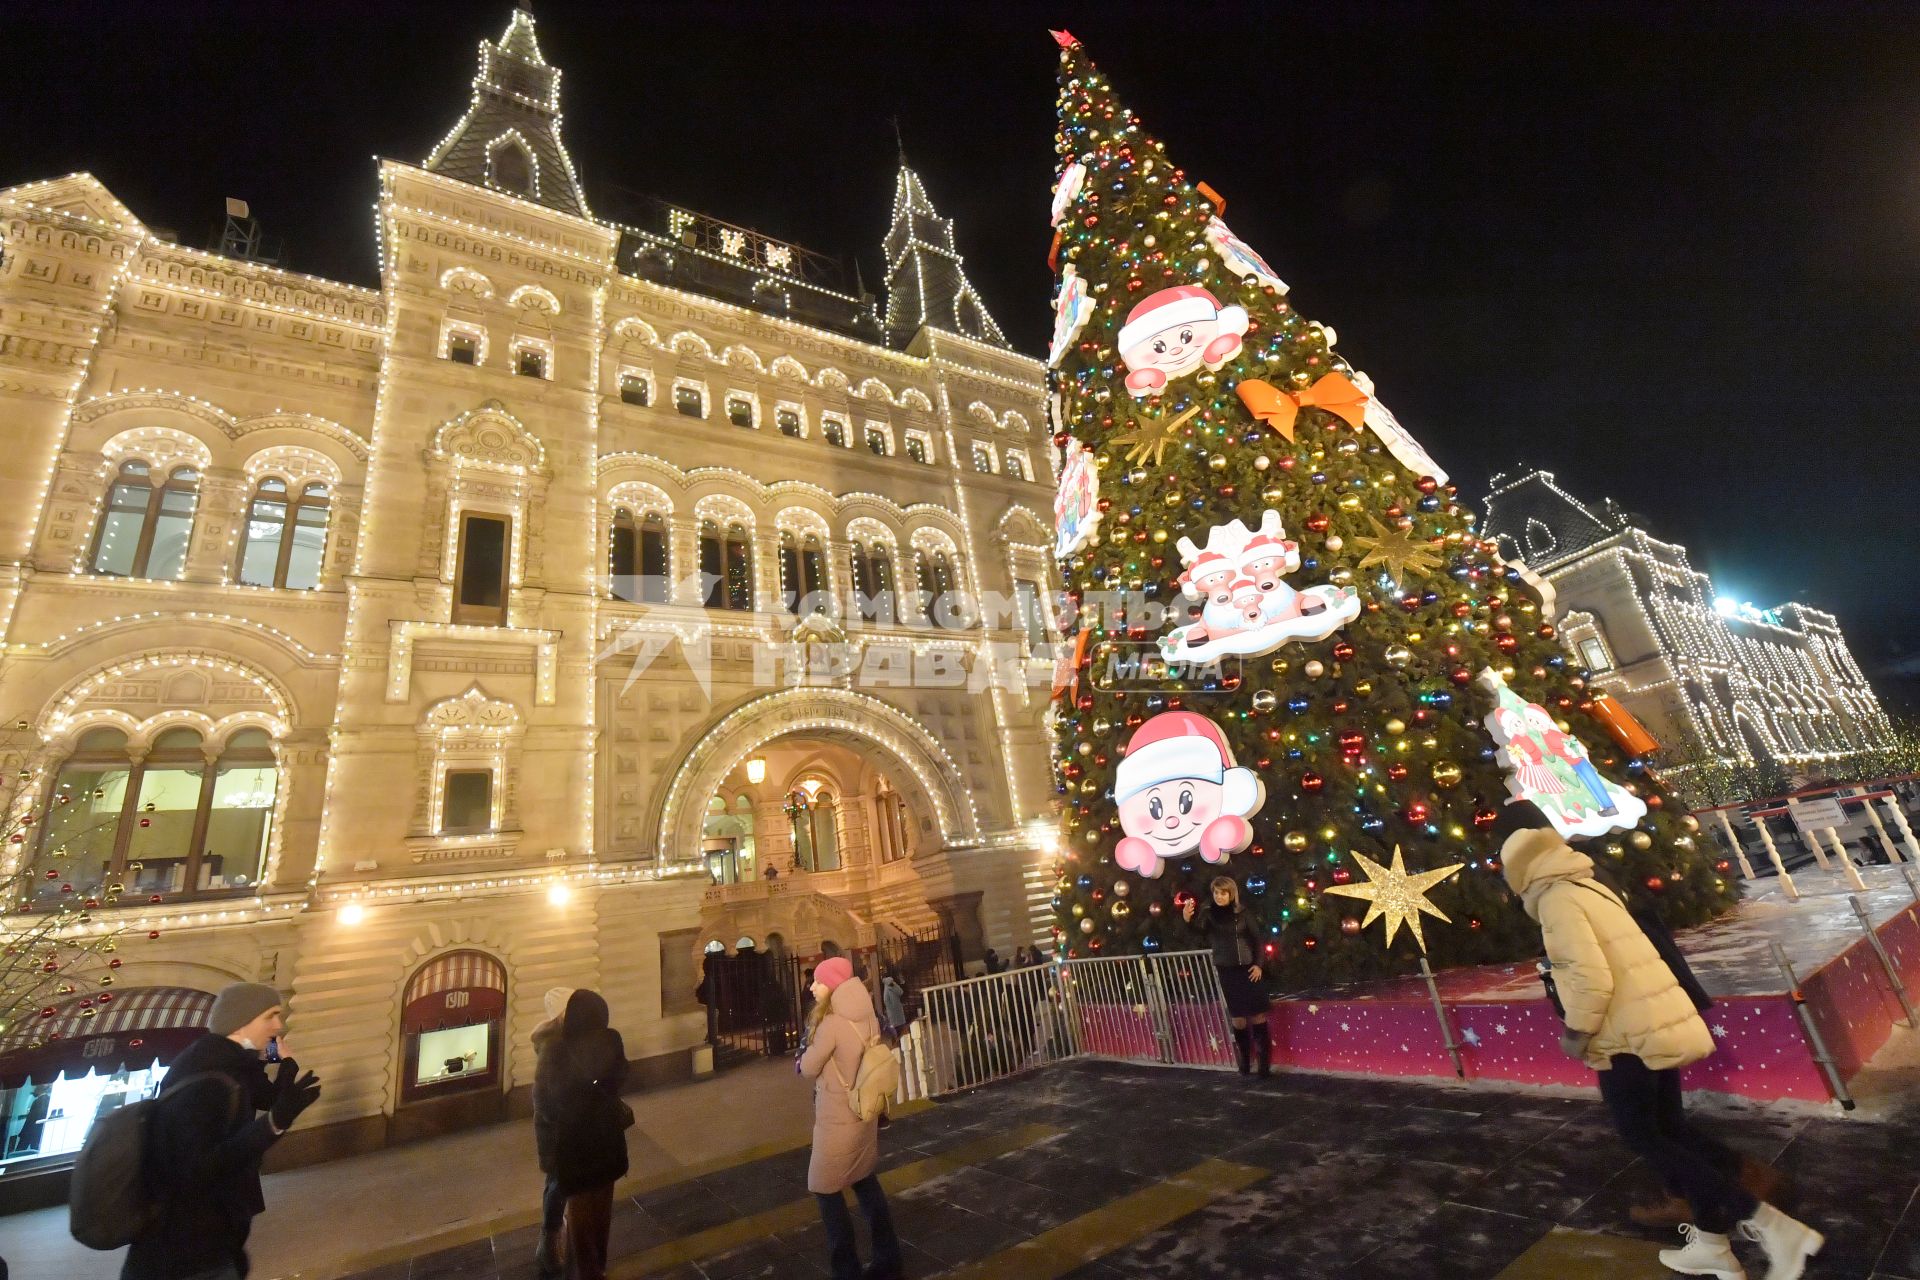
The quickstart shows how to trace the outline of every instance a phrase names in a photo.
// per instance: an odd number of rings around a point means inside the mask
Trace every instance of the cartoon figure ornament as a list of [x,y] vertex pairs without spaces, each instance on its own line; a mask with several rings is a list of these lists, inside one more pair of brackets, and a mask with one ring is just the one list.
[[1094,454],[1077,439],[1070,439],[1064,452],[1054,506],[1056,521],[1055,555],[1065,560],[1086,545],[1093,535],[1102,517],[1098,504],[1099,484]]
[[1265,803],[1264,785],[1253,770],[1238,766],[1224,734],[1212,720],[1191,711],[1165,711],[1148,719],[1136,729],[1115,774],[1115,802],[1125,836],[1115,848],[1116,865],[1147,878],[1159,878],[1165,863],[1197,851],[1206,862],[1218,864],[1250,846],[1254,837],[1250,819]]
[[1076,160],[1069,163],[1059,177],[1053,195],[1051,213],[1051,225],[1057,228],[1065,218],[1068,210],[1078,198],[1083,188],[1087,174],[1085,165]]
[[1201,368],[1217,370],[1240,352],[1250,321],[1245,309],[1236,305],[1223,306],[1211,292],[1201,286],[1176,286],[1155,292],[1134,305],[1118,334],[1115,346],[1130,371],[1125,380],[1126,389],[1137,399],[1160,394],[1172,379],[1186,376]]
[[1240,519],[1211,528],[1204,548],[1183,537],[1177,544],[1186,568],[1178,579],[1186,599],[1199,603],[1199,620],[1165,633],[1158,642],[1162,657],[1170,662],[1205,663],[1227,654],[1253,656],[1268,653],[1291,640],[1320,641],[1356,618],[1362,606],[1353,588],[1318,584],[1298,591],[1283,576],[1300,568],[1300,546],[1285,538],[1279,511],[1266,510],[1258,530],[1249,530]]
[[1268,288],[1278,295],[1287,295],[1290,287],[1277,275],[1260,254],[1233,233],[1219,216],[1211,216],[1205,230],[1205,238],[1229,271],[1243,279],[1252,279],[1255,283]]
[[1094,304],[1085,282],[1080,278],[1074,265],[1070,263],[1063,269],[1061,285],[1055,299],[1055,322],[1047,364],[1055,368],[1073,345],[1092,313]]
[[1563,838],[1594,837],[1612,830],[1631,830],[1648,814],[1644,800],[1598,774],[1579,738],[1560,729],[1546,709],[1515,694],[1496,671],[1486,667],[1477,678],[1494,696],[1496,705],[1484,720],[1498,747],[1495,758],[1510,771],[1506,786],[1514,799],[1532,802]]

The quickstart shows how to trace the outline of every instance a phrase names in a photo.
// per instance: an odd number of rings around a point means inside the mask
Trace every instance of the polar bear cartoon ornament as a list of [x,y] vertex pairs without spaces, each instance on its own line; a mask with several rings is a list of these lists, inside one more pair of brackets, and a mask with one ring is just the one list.
[[1151,717],[1137,728],[1116,771],[1114,795],[1124,836],[1115,848],[1115,864],[1147,878],[1159,878],[1165,863],[1197,850],[1206,862],[1218,864],[1250,846],[1254,837],[1250,819],[1264,805],[1265,786],[1253,770],[1236,765],[1230,744],[1214,721],[1191,711],[1167,711]]
[[1222,304],[1209,290],[1199,286],[1178,286],[1159,290],[1134,305],[1117,336],[1116,347],[1129,370],[1124,386],[1135,399],[1158,395],[1172,379],[1185,376],[1201,368],[1217,370],[1241,351],[1250,320],[1244,307]]

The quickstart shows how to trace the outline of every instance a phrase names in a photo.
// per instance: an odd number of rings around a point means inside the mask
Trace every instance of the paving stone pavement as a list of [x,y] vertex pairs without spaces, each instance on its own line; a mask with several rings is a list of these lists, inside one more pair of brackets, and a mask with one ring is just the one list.
[[[911,1276],[983,1280],[1194,1280],[1198,1277],[1326,1280],[1629,1280],[1670,1275],[1653,1256],[1678,1235],[1635,1228],[1625,1210],[1654,1193],[1654,1182],[1615,1139],[1596,1098],[1293,1074],[1250,1082],[1231,1075],[1078,1062],[982,1088],[897,1120],[883,1136],[883,1169]],[[1774,1163],[1794,1180],[1788,1207],[1824,1230],[1830,1243],[1805,1273],[1810,1280],[1920,1280],[1920,1098],[1879,1123],[1797,1111],[1695,1101],[1693,1112],[1730,1144]],[[824,1234],[803,1190],[807,1152],[801,1148],[648,1190],[617,1202],[611,1252],[615,1280],[645,1276],[673,1280],[813,1279],[826,1274]],[[525,1227],[352,1275],[352,1280],[532,1280],[534,1228]],[[1750,1254],[1755,1280],[1765,1265]]]

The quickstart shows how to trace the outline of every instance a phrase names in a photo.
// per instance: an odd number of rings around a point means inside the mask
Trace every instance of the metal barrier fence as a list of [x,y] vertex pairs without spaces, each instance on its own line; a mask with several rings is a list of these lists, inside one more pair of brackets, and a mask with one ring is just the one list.
[[1209,951],[1192,952],[1067,960],[1049,966],[1022,969],[925,988],[922,1011],[901,1042],[905,1097],[937,1096],[1077,1056],[1231,1069],[1235,1060],[1229,1020]]

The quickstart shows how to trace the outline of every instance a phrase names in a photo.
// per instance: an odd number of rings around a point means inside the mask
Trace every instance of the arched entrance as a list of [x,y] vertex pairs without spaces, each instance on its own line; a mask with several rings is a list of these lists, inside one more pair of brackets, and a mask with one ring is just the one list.
[[1749,757],[1756,763],[1770,763],[1774,758],[1774,754],[1758,724],[1756,715],[1745,705],[1735,706],[1733,713],[1734,724],[1742,745]]
[[917,805],[940,846],[974,844],[978,839],[978,823],[970,797],[959,787],[960,768],[927,728],[911,716],[870,695],[848,690],[797,688],[757,697],[728,713],[707,729],[684,759],[660,802],[654,827],[663,861],[690,861],[703,842],[702,828],[710,799],[757,750],[779,738],[841,745],[876,763],[911,810]]

